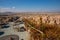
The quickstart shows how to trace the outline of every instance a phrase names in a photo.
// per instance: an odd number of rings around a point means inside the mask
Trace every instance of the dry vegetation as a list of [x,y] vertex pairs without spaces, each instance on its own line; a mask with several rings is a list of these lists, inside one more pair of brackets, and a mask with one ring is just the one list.
[[[40,17],[39,21],[38,22],[39,22],[39,24],[37,24],[37,22],[31,18],[31,19],[24,19],[25,23],[26,24],[27,28],[30,28],[31,40],[60,40],[60,26],[56,23],[56,20],[54,20],[54,24],[49,24],[50,21],[47,19],[47,22],[46,23],[42,23],[42,18]],[[38,30],[40,30],[38,31]],[[39,31],[41,31],[39,32]],[[41,32],[43,32],[41,33]],[[43,33],[43,35],[42,34]],[[28,24],[29,24],[29,25]],[[32,28],[33,27],[33,28]],[[35,29],[34,28],[35,28]]]

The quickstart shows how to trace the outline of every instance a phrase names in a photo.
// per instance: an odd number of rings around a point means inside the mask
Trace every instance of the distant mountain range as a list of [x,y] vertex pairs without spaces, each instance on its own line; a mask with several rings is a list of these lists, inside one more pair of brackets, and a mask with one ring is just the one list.
[[0,15],[7,15],[18,14],[60,14],[60,12],[0,12]]
[[0,15],[7,15],[16,14],[14,12],[0,12]]

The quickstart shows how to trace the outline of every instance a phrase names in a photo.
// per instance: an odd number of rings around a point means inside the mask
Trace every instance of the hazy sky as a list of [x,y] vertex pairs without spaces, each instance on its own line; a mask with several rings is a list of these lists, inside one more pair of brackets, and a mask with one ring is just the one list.
[[0,0],[0,12],[10,11],[15,12],[60,12],[60,0]]

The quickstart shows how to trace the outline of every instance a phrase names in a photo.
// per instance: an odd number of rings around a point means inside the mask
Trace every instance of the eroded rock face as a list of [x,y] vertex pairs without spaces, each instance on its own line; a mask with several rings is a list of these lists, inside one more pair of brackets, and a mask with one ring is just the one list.
[[0,40],[19,40],[19,36],[15,35],[8,35],[1,37]]

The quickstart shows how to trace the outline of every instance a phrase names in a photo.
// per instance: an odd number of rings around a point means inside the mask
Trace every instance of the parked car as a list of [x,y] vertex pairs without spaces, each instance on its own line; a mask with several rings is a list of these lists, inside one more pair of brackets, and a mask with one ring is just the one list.
[[0,30],[0,35],[3,35],[5,33],[1,31]]
[[1,28],[8,28],[11,27],[7,24],[9,23],[5,24],[2,24]]
[[23,32],[27,30],[23,27],[20,27],[20,32]]
[[9,28],[11,26],[5,25],[4,25],[0,28]]

